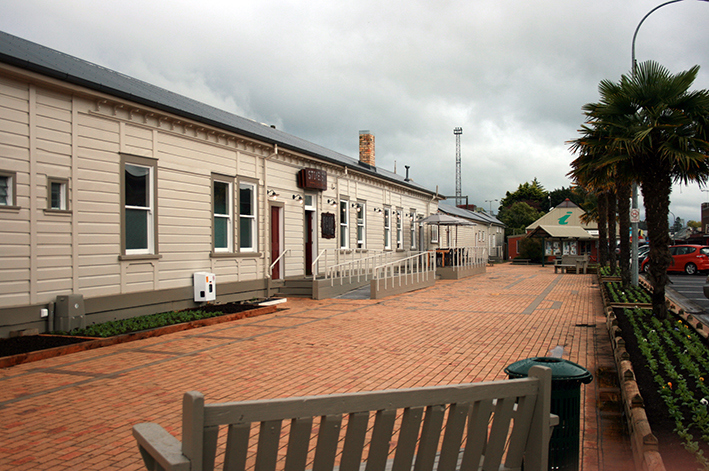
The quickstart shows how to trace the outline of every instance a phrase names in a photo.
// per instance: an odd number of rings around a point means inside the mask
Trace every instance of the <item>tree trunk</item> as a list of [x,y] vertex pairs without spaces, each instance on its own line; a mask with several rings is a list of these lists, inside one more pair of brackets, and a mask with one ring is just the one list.
[[607,225],[607,194],[604,192],[598,192],[597,197],[598,223],[599,239],[598,255],[599,265],[602,267],[606,266],[608,262],[608,248]]
[[[617,188],[620,243],[620,257],[619,262],[622,284],[625,287],[629,287],[631,282],[630,263],[630,241],[628,236],[630,233],[631,184],[619,184]],[[638,237],[634,233],[632,237]]]
[[653,315],[660,319],[667,319],[668,311],[665,300],[665,287],[668,282],[667,270],[672,260],[669,249],[670,242],[668,218],[671,188],[670,169],[660,163],[659,165],[647,165],[642,175],[641,188],[646,214],[646,219],[650,244],[648,259],[649,267],[648,278],[653,287],[652,299]]
[[616,217],[617,203],[616,194],[614,190],[612,190],[607,193],[607,206],[608,220],[607,219],[608,228],[609,261],[611,277],[616,275],[617,261],[616,253],[617,241],[617,215]]

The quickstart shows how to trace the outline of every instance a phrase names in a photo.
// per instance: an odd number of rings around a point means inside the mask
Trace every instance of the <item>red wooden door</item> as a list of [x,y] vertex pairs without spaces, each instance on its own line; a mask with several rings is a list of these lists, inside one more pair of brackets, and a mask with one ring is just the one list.
[[[280,208],[273,206],[271,208],[271,264],[281,255],[280,247]],[[281,275],[280,272],[280,261],[273,266],[271,276],[272,279],[280,279]]]

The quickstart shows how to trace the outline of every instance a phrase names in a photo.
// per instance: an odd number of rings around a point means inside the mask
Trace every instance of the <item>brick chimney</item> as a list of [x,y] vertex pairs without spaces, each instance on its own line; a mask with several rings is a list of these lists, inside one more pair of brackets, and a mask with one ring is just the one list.
[[360,161],[374,167],[375,165],[375,148],[374,135],[367,130],[363,130],[359,132],[359,157]]

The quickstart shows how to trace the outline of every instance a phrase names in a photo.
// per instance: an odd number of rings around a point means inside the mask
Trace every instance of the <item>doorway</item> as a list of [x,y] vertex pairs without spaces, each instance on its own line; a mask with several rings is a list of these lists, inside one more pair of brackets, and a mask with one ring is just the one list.
[[317,229],[316,208],[314,204],[314,199],[313,195],[305,194],[304,211],[304,251],[305,257],[304,261],[305,267],[305,272],[306,276],[311,276],[313,272],[312,266],[316,249],[316,240]]
[[[282,236],[281,231],[281,208],[277,206],[271,206],[271,217],[270,223],[271,231],[270,235],[271,243],[271,264],[281,255],[281,240]],[[271,271],[271,279],[275,280],[277,279],[281,279],[282,275],[281,270],[281,261],[279,260],[273,267]]]

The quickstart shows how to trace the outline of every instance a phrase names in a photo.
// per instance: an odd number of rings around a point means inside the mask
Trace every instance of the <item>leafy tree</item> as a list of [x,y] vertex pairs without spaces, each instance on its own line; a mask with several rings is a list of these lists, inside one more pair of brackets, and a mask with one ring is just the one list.
[[546,208],[541,208],[546,211],[559,205],[567,199],[582,208],[585,201],[585,193],[578,187],[571,187],[566,188],[562,186],[561,188],[553,190],[548,193],[548,201],[549,203]]
[[520,184],[517,190],[513,193],[507,192],[504,198],[501,199],[499,209],[500,213],[504,208],[509,208],[514,204],[518,202],[523,202],[538,211],[548,209],[548,193],[535,177],[531,183],[527,182]]
[[497,217],[500,221],[504,223],[506,227],[506,235],[521,234],[525,232],[526,227],[544,215],[544,212],[535,209],[525,202],[514,202],[510,207],[502,207]]
[[683,226],[681,218],[677,217],[676,218],[672,227],[671,230],[674,233],[679,232],[681,229],[682,231]]
[[525,259],[529,259],[530,261],[539,263],[542,261],[543,255],[542,243],[541,239],[535,238],[525,238],[520,241],[520,252],[519,257]]
[[665,287],[668,282],[667,269],[671,261],[668,247],[670,243],[668,221],[670,197],[673,182],[697,182],[704,185],[709,178],[709,90],[689,91],[699,71],[698,66],[674,75],[656,62],[648,61],[638,65],[635,74],[623,75],[618,83],[606,80],[599,84],[600,101],[583,107],[588,120],[584,130],[597,130],[604,151],[592,155],[598,160],[597,168],[619,164],[622,168],[621,177],[629,176],[639,182],[643,198],[650,242],[649,262],[650,266],[649,279],[653,286],[652,300],[654,316],[665,319],[668,315],[665,301]]
[[687,222],[687,226],[692,228],[695,229],[701,229],[702,225],[702,223],[698,221],[691,220]]

